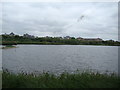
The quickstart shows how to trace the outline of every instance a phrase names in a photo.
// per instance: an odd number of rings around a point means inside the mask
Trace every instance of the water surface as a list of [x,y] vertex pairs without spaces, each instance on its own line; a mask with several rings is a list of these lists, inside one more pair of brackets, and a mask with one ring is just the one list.
[[94,71],[98,71],[102,73],[107,72],[113,72],[118,73],[118,47],[116,46],[98,46],[80,45],[18,45],[18,48],[7,49],[3,49],[2,52],[2,62],[3,68],[5,68],[15,73],[21,72],[21,71],[30,73],[33,72],[39,73],[45,71],[45,72],[48,71],[54,73],[60,73],[66,70],[66,71],[71,73],[76,70],[78,69],[82,71],[85,70],[89,70],[87,69]]

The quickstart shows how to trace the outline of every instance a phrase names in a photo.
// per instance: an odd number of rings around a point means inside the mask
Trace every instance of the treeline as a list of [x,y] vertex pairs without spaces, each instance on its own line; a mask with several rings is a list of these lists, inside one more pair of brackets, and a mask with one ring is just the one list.
[[25,44],[35,44],[50,45],[105,45],[116,46],[120,46],[120,42],[111,40],[107,41],[94,41],[80,40],[74,38],[68,39],[64,39],[57,37],[40,37],[30,38],[22,36],[16,35],[12,36],[8,35],[0,35],[0,44],[5,45],[10,45]]

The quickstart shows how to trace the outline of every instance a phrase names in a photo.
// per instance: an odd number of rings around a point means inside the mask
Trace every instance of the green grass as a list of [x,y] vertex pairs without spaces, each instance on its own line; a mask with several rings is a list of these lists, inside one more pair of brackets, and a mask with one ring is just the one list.
[[61,75],[57,76],[53,74],[45,73],[41,74],[37,76],[36,76],[33,74],[28,74],[28,75],[24,73],[18,74],[17,75],[7,72],[3,72],[2,79],[2,87],[5,88],[116,88],[120,87],[119,84],[120,86],[120,77],[119,77],[114,74],[109,75],[105,74],[101,74],[97,73],[98,74],[92,73],[88,73],[74,74],[62,73]]
[[7,49],[12,48],[16,48],[16,46],[10,45],[4,45],[6,46],[1,48],[3,49]]

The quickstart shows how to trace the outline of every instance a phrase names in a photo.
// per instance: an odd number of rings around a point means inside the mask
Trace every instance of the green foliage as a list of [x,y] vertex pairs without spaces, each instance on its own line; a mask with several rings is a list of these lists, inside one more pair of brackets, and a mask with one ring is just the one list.
[[54,37],[43,37],[29,38],[22,36],[17,35],[13,36],[7,35],[2,35],[2,41],[0,41],[0,44],[6,45],[10,45],[23,44],[36,44],[51,45],[105,45],[116,46],[120,46],[120,42],[116,41],[108,40],[110,41],[92,41],[82,40],[78,40],[73,37],[70,39],[64,39],[56,37],[52,38]]
[[2,77],[3,81],[2,79],[2,84],[3,88],[116,88],[120,87],[119,84],[120,86],[120,77],[117,76],[113,74],[113,76],[111,73],[111,75],[95,73],[90,73],[84,72],[86,73],[76,74],[62,73],[61,75],[57,76],[53,74],[45,73],[38,75],[39,76],[32,74],[28,74],[22,73],[17,75],[7,72],[3,72]]
[[10,45],[4,45],[6,46],[1,48],[4,49],[16,48],[16,46]]

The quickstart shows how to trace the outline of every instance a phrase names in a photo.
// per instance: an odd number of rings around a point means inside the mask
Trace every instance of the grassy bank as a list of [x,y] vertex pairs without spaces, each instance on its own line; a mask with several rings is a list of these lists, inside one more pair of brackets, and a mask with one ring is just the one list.
[[75,74],[62,73],[61,75],[57,76],[56,76],[52,74],[44,73],[37,76],[36,76],[32,74],[26,75],[28,74],[20,74],[16,75],[8,72],[3,72],[2,79],[3,79],[2,82],[3,88],[116,88],[120,87],[119,84],[120,86],[120,77],[118,77],[115,75],[110,75],[102,74],[96,73],[98,74],[93,73],[89,73]]
[[[106,44],[102,43],[104,44],[99,43],[95,44],[97,43],[88,43],[90,42],[82,43],[73,43],[75,42],[71,43],[73,42],[69,43],[57,42],[29,42],[25,41],[27,42],[14,42],[16,43],[12,42],[4,42],[0,43],[0,45],[12,45],[25,44],[31,44],[35,45],[33,44],[40,45],[94,45],[98,46],[96,45],[103,46],[120,46],[120,44]],[[93,42],[92,40],[91,42]]]
[[16,46],[10,45],[4,45],[6,46],[1,48],[4,49],[16,48]]

